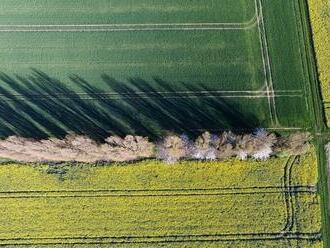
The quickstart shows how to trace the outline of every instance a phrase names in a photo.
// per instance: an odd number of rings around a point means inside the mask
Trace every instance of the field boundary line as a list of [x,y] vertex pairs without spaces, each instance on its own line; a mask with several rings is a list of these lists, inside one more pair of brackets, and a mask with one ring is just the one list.
[[20,199],[25,198],[23,199],[42,198],[111,198],[136,198],[140,197],[144,198],[145,197],[197,197],[195,196],[204,197],[214,197],[230,195],[273,195],[290,193],[302,195],[300,194],[316,194],[318,190],[309,190],[304,190],[289,191],[285,190],[272,191],[246,192],[230,192],[208,193],[186,193],[152,194],[109,194],[105,193],[99,194],[94,193],[90,194],[85,193],[83,194],[41,194],[32,194],[21,195],[17,194],[3,195],[5,194],[0,195],[0,199]]
[[[110,96],[88,97],[54,97],[50,96],[40,97],[14,97],[12,98],[7,96],[5,97],[0,97],[0,101],[20,101],[43,100],[55,99],[62,100],[91,100],[106,99],[110,100],[131,99],[148,99],[152,98],[161,99],[191,99],[200,98],[198,99],[207,98],[241,98],[254,99],[269,98],[269,96],[263,94],[261,95],[191,95],[179,96],[181,95],[175,96],[148,95],[142,96],[141,95],[135,96]],[[279,95],[270,95],[274,98],[284,97],[288,98],[290,97],[294,98],[299,97],[304,97],[304,94],[283,94]]]
[[[87,93],[83,92],[67,93],[55,93],[57,92],[50,94],[37,94],[33,93],[29,94],[10,94],[12,96],[32,96],[53,95],[51,96],[60,95],[113,95],[134,94],[138,95],[141,94],[143,95],[146,94],[200,94],[221,93],[243,93],[256,94],[267,93],[267,91],[261,90],[255,90],[257,91],[249,90],[236,90],[238,91],[232,90],[203,90],[199,91],[149,91],[151,92],[145,91],[135,91],[131,93],[109,92],[103,92]],[[275,92],[275,93],[279,92],[284,93],[303,93],[303,90],[278,90],[273,92]],[[8,94],[1,94],[0,92],[0,97],[3,96],[7,96]]]
[[[244,98],[264,98],[270,96],[269,92],[265,91],[182,91],[172,92],[168,91],[150,92],[146,92],[138,91],[136,92],[117,92],[103,92],[87,93],[83,92],[71,93],[63,93],[43,94],[19,94],[15,93],[11,94],[0,94],[0,101],[9,101],[22,100],[26,101],[31,100],[56,99],[76,99],[81,100],[114,99],[141,99],[156,98],[160,99],[162,98],[166,99],[177,98]],[[283,91],[272,92],[275,94],[271,97],[303,97],[303,91],[295,90]]]
[[73,27],[71,28],[80,27],[133,27],[138,26],[136,27],[145,26],[205,26],[203,25],[211,26],[216,25],[214,26],[221,25],[236,25],[240,26],[240,25],[244,26],[249,25],[255,23],[255,22],[257,18],[257,13],[255,13],[255,14],[252,18],[245,22],[239,23],[216,22],[194,22],[172,23],[132,23],[112,24],[108,23],[100,24],[0,24],[0,28],[3,27],[10,27],[8,28],[15,27],[13,28],[19,27],[17,28],[24,27]]
[[203,189],[187,189],[165,190],[166,189],[159,190],[155,189],[151,190],[78,190],[38,191],[18,191],[0,192],[0,199],[15,198],[63,198],[86,197],[94,198],[95,197],[167,197],[190,196],[209,196],[232,195],[242,195],[265,194],[286,194],[290,192],[297,194],[313,194],[317,193],[317,187],[310,185],[299,185],[295,186],[291,186],[284,189],[282,186],[264,187],[250,187],[237,189],[233,188]]
[[275,232],[266,232],[262,233],[242,233],[202,234],[160,235],[154,235],[136,236],[132,235],[124,236],[82,236],[66,237],[68,236],[60,237],[40,237],[18,238],[0,238],[0,244],[23,245],[50,244],[100,244],[105,243],[109,244],[114,243],[171,243],[198,242],[232,241],[257,240],[288,240],[292,239],[297,240],[320,240],[322,235],[318,232],[290,232],[285,235]]
[[219,30],[247,30],[251,29],[255,27],[256,23],[254,23],[249,26],[243,27],[211,27],[207,26],[203,27],[193,27],[195,26],[187,27],[174,27],[172,28],[168,27],[160,28],[156,27],[140,28],[111,28],[89,29],[64,29],[66,28],[60,29],[41,29],[43,28],[37,29],[1,29],[0,27],[0,32],[113,32],[134,31],[186,31]]
[[[116,192],[144,192],[146,191],[151,192],[156,191],[160,192],[165,191],[173,192],[180,191],[207,191],[230,190],[248,190],[271,189],[283,189],[283,185],[267,185],[265,186],[257,186],[235,187],[219,187],[197,188],[162,188],[136,189],[132,188],[120,189],[84,189],[72,190],[68,189],[50,190],[23,190],[15,191],[0,191],[0,195],[2,193],[27,193],[34,192],[41,193],[54,192],[52,193],[61,192]],[[294,189],[300,188],[317,189],[317,185],[292,185],[288,187]]]

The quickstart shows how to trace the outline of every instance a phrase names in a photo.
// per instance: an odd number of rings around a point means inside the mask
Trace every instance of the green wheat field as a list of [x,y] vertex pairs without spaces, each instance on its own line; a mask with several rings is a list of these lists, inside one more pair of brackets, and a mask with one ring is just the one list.
[[0,88],[1,112],[10,114],[1,116],[0,135],[4,137],[13,134],[35,137],[63,136],[68,130],[100,138],[110,133],[119,134],[137,134],[158,137],[169,131],[196,134],[203,130],[217,131],[229,128],[236,130],[246,130],[257,126],[280,129],[307,128],[311,126],[309,76],[302,19],[306,18],[304,1],[212,0],[206,6],[202,0],[161,1],[157,0],[89,0],[69,1],[1,0],[0,30],[1,34]]

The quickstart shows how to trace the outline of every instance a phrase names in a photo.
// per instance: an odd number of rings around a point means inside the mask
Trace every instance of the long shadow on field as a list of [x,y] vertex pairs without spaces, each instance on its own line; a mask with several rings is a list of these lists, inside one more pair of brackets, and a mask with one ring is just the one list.
[[136,78],[123,82],[117,81],[106,74],[102,75],[102,89],[76,75],[71,77],[68,82],[62,82],[38,70],[34,70],[30,77],[10,76],[4,73],[0,73],[0,136],[19,135],[27,137],[44,138],[51,136],[62,137],[71,132],[87,135],[96,139],[102,139],[110,134],[116,134],[120,135],[133,134],[145,135],[155,139],[167,132],[184,133],[195,135],[204,130],[211,130],[234,129],[239,130],[252,129],[260,124],[255,116],[251,114],[247,116],[240,112],[234,101],[229,102],[223,98],[197,93],[209,90],[201,85],[191,85],[182,83],[179,93],[172,84],[157,78],[150,82]]

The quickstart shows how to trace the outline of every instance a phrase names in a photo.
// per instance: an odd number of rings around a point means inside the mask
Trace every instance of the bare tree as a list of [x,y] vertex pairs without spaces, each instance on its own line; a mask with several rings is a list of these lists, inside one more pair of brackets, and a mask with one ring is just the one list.
[[217,159],[226,159],[235,156],[234,145],[235,147],[236,139],[236,135],[231,132],[228,132],[226,131],[219,135],[216,146],[217,154]]
[[208,132],[205,132],[195,140],[195,145],[192,157],[196,159],[207,160],[215,160],[217,157],[217,151],[216,147],[218,143],[219,138],[215,135],[213,135]]
[[235,148],[236,154],[240,159],[244,160],[250,157],[259,160],[264,160],[269,158],[273,153],[273,147],[277,140],[276,136],[267,132],[266,130],[262,129],[258,129],[254,134],[250,134],[240,135],[236,136],[236,143]]
[[258,160],[265,160],[267,159],[274,153],[273,148],[277,141],[277,139],[276,135],[268,132],[264,129],[257,129],[254,133],[253,135],[255,140],[254,145],[254,150],[251,156],[255,159]]
[[158,143],[157,150],[157,158],[167,162],[168,163],[172,163],[177,162],[177,161],[188,157],[190,152],[188,147],[187,146],[187,142],[186,137],[178,136],[174,135],[170,135],[170,136],[165,137],[162,141]]

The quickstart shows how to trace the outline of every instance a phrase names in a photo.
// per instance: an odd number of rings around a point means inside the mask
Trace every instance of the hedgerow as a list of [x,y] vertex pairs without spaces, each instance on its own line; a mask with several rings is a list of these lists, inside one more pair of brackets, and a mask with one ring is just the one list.
[[11,136],[5,139],[0,141],[0,158],[4,158],[17,161],[26,162],[61,161],[93,162],[102,161],[110,161],[121,162],[155,158],[171,163],[181,160],[219,160],[234,157],[244,160],[249,158],[257,160],[265,160],[272,156],[284,156],[302,154],[308,150],[310,137],[309,133],[296,133],[286,137],[280,137],[263,129],[258,129],[254,133],[244,134],[235,134],[229,131],[218,134],[205,133],[193,140],[186,135],[169,135],[157,142],[152,142],[146,137],[128,135],[123,138],[116,136],[111,136],[105,139],[103,143],[98,143],[87,136],[75,135],[68,135],[63,139],[51,138],[44,140],[37,140],[15,136]]

